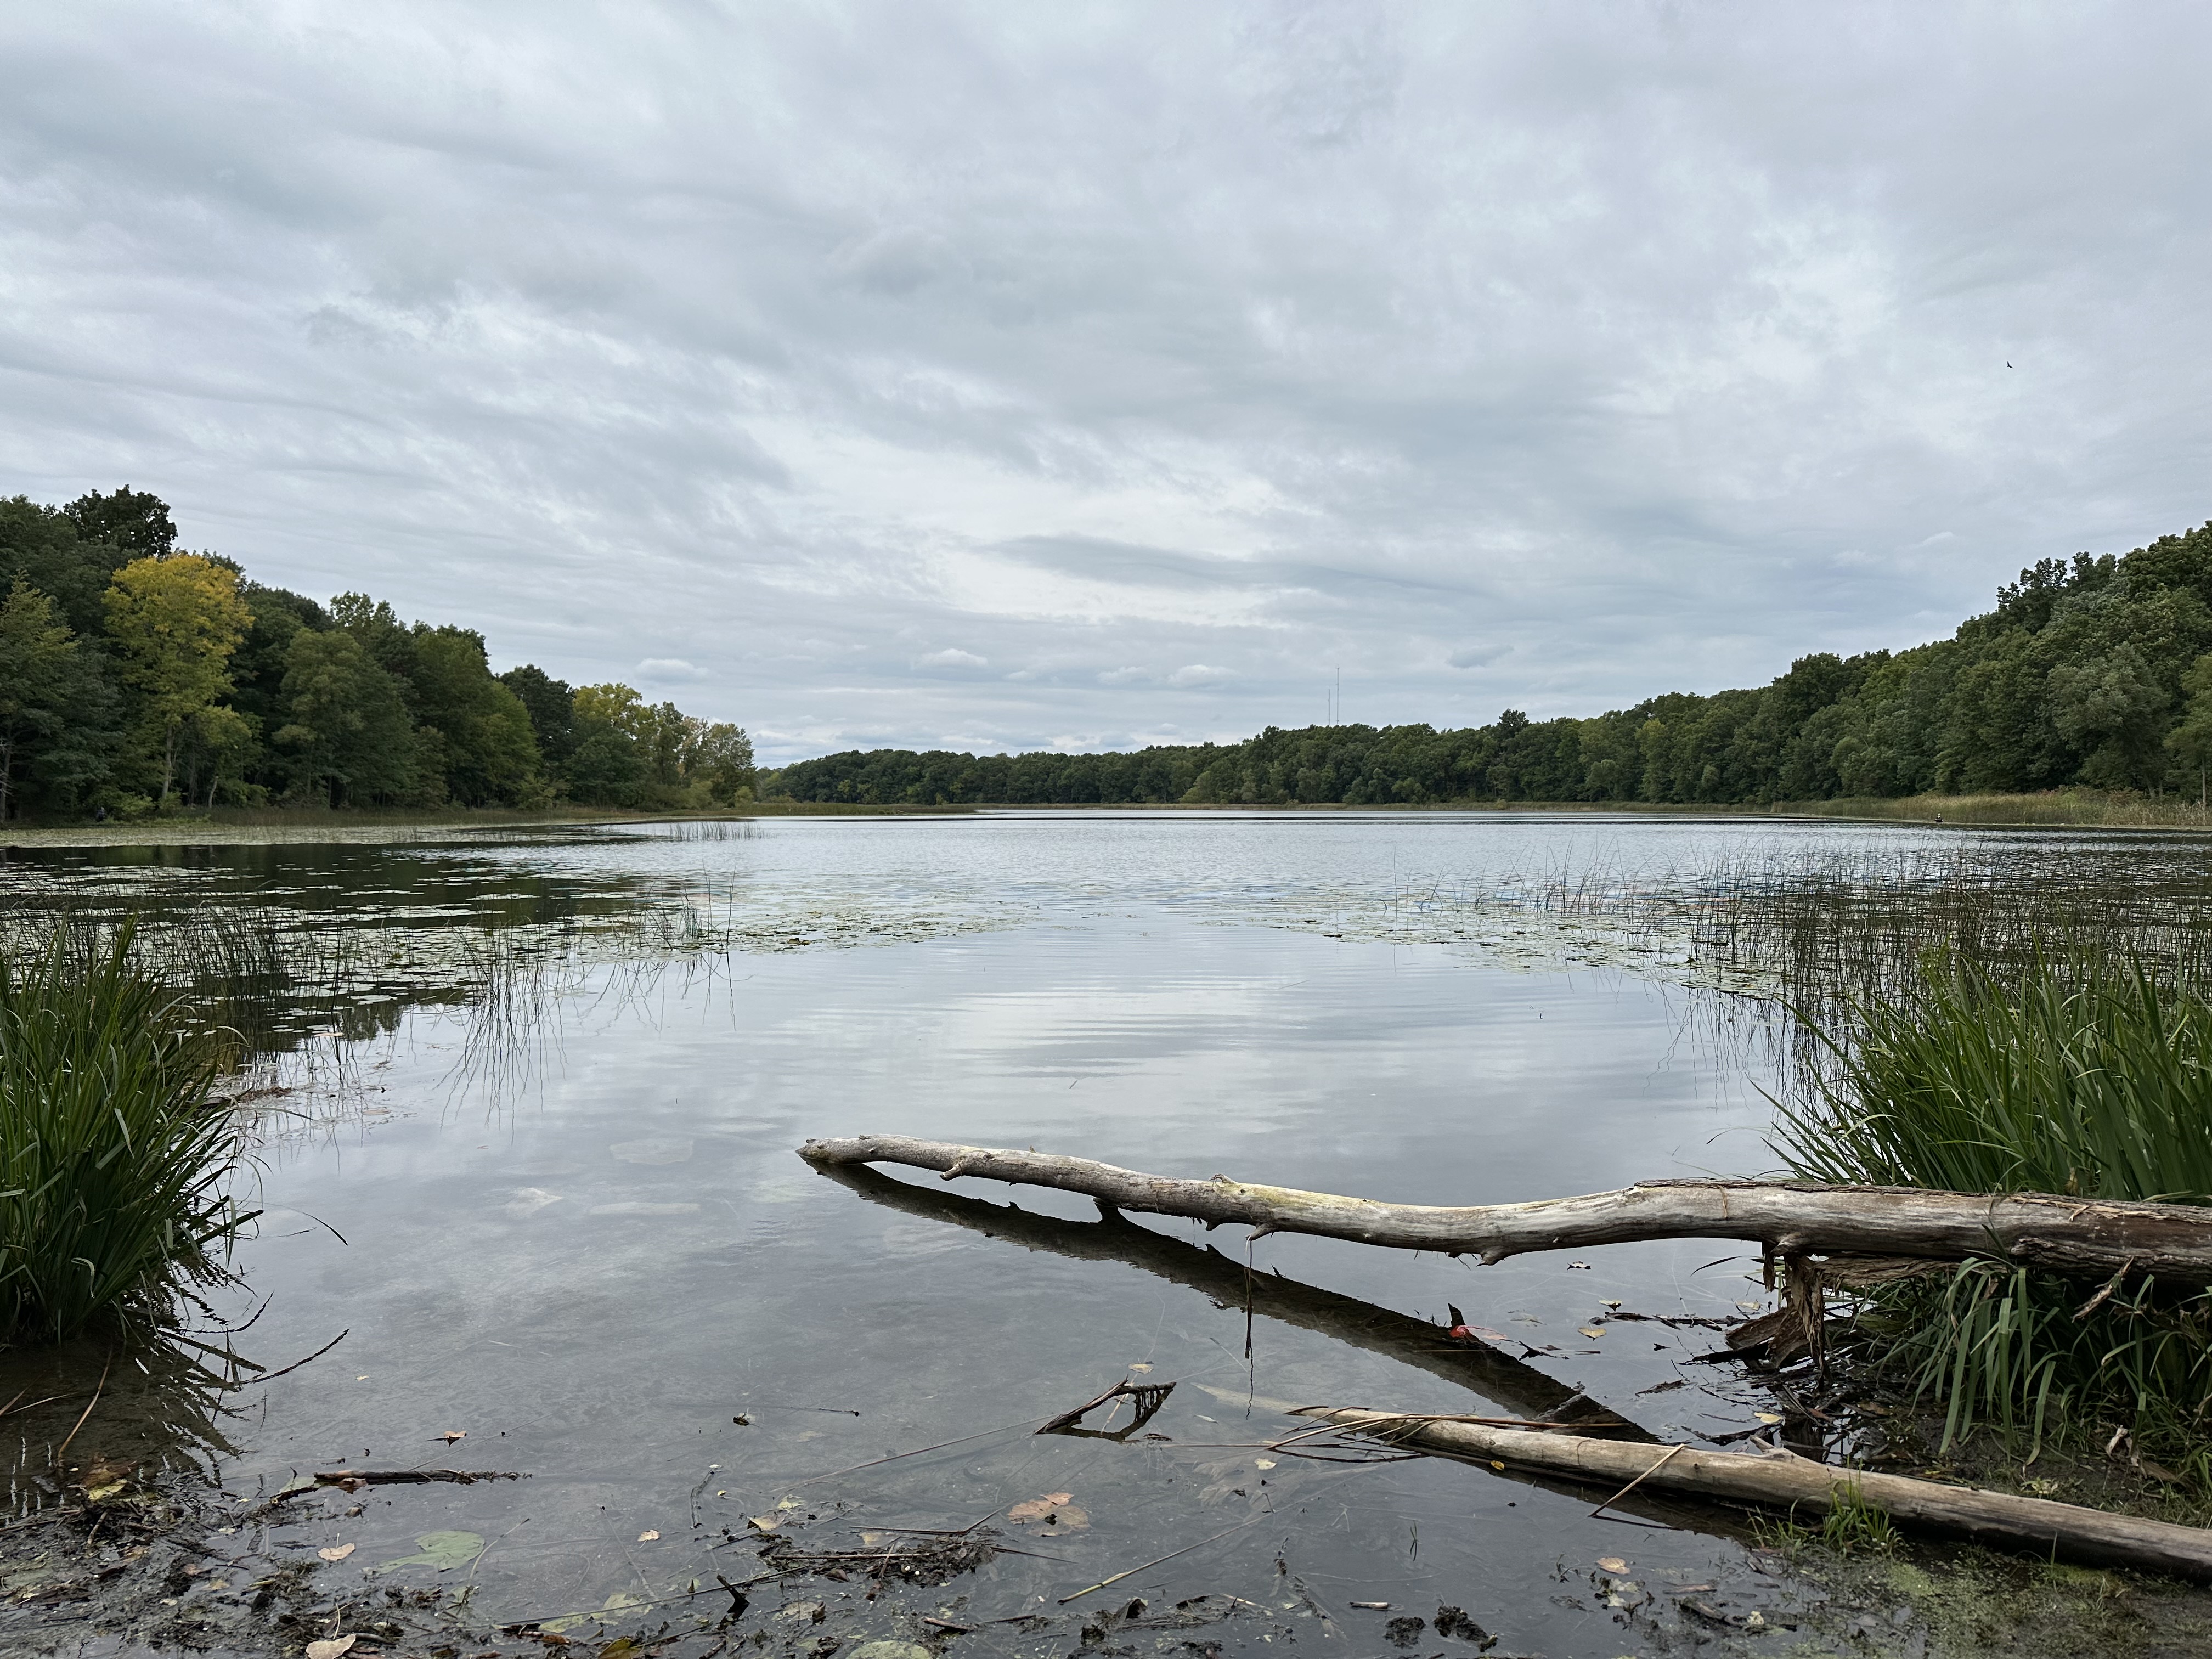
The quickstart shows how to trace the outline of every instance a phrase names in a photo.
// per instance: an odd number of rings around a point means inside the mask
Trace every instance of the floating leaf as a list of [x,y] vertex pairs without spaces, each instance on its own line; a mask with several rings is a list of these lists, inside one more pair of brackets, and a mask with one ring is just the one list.
[[127,1480],[117,1480],[106,1483],[85,1488],[85,1497],[88,1503],[99,1504],[124,1492],[129,1484]]
[[557,1635],[586,1624],[605,1622],[609,1614],[649,1605],[644,1599],[627,1592],[617,1591],[607,1597],[601,1608],[593,1612],[580,1613],[541,1622],[538,1627],[542,1632]]
[[1590,1270],[1590,1264],[1580,1261],[1575,1261],[1567,1264],[1570,1270]]
[[765,1532],[774,1531],[782,1524],[783,1516],[779,1514],[748,1516],[748,1524],[759,1530]]
[[343,1636],[313,1641],[307,1645],[307,1659],[340,1659],[353,1648],[357,1639],[355,1634],[349,1633]]
[[1601,1338],[1606,1334],[1605,1328],[1597,1326],[1585,1326],[1577,1328],[1581,1334],[1588,1338],[1595,1339]]
[[1255,1467],[1261,1469],[1270,1469],[1277,1467],[1276,1461],[1265,1458],[1255,1458]]
[[352,1542],[339,1546],[322,1548],[318,1551],[319,1557],[327,1562],[343,1561],[355,1553],[357,1546]]
[[1628,1565],[1624,1559],[1615,1556],[1598,1558],[1596,1564],[1598,1567],[1607,1573],[1618,1575],[1629,1571]]
[[1762,1424],[1773,1425],[1783,1423],[1785,1419],[1783,1415],[1764,1412],[1755,1412],[1754,1415]]
[[656,1541],[661,1537],[659,1530],[647,1530],[641,1533],[637,1541],[641,1542]]
[[1127,1369],[1133,1371],[1142,1373],[1149,1372],[1154,1369],[1153,1365],[1149,1363],[1139,1362],[1131,1364]]
[[440,1530],[416,1536],[419,1553],[381,1563],[377,1570],[381,1572],[402,1566],[426,1565],[441,1572],[466,1565],[483,1552],[485,1538],[471,1532],[455,1530]]
[[1066,1530],[1086,1529],[1090,1523],[1088,1514],[1073,1504],[1072,1494],[1065,1492],[1052,1493],[1014,1505],[1007,1513],[1009,1518],[1018,1522],[1038,1522]]

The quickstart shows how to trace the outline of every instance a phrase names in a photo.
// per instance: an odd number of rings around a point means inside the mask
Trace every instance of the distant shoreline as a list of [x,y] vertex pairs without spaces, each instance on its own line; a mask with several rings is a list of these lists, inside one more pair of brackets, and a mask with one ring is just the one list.
[[15,824],[0,832],[0,847],[21,848],[416,840],[441,831],[576,828],[686,822],[738,822],[771,817],[891,817],[968,816],[996,811],[1085,813],[1103,811],[1249,812],[1287,816],[1341,814],[1530,814],[1788,821],[1830,820],[1979,829],[2094,829],[2212,833],[2212,813],[2194,804],[2069,792],[2033,794],[1841,799],[1768,805],[1473,800],[1418,805],[1249,804],[1183,802],[880,804],[769,800],[696,811],[489,809],[410,813],[322,809],[217,809],[215,812],[97,823]]

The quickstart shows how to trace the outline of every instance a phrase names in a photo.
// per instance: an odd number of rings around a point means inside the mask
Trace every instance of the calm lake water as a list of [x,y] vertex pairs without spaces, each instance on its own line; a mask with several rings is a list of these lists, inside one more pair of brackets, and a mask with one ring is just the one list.
[[[319,1469],[427,1466],[517,1471],[524,1481],[398,1487],[300,1501],[277,1545],[359,1547],[338,1573],[417,1556],[426,1534],[472,1534],[482,1553],[389,1568],[389,1583],[469,1581],[475,1611],[503,1623],[753,1577],[762,1516],[813,1549],[994,1520],[1011,1553],[935,1589],[828,1583],[833,1633],[890,1634],[892,1605],[982,1626],[957,1652],[1066,1654],[1091,1612],[1207,1595],[1243,1598],[1200,1642],[1383,1652],[1388,1619],[1459,1607],[1510,1651],[1608,1656],[1644,1649],[1595,1565],[1615,1556],[1653,1589],[1745,1577],[1745,1535],[1717,1512],[1668,1528],[1592,1515],[1593,1498],[1438,1461],[1318,1462],[1273,1451],[1286,1402],[1530,1416],[1580,1391],[1668,1441],[1756,1429],[1771,1399],[1707,1364],[1716,1330],[1613,1316],[1730,1318],[1761,1300],[1755,1259],[1711,1240],[1528,1256],[1496,1267],[1152,1218],[1116,1230],[1085,1201],[915,1171],[834,1180],[793,1156],[805,1138],[887,1131],[1423,1203],[1486,1203],[1603,1189],[1648,1176],[1761,1171],[1777,1052],[1770,1009],[1705,980],[1691,951],[1498,897],[1751,864],[1957,848],[1945,832],[1761,821],[1102,813],[759,822],[404,842],[19,853],[6,879],[165,905],[252,906],[356,939],[342,977],[290,1020],[257,1182],[264,1216],[225,1318],[261,1312],[234,1347],[272,1370],[345,1337],[312,1364],[237,1394],[216,1465],[229,1492],[251,1497]],[[1178,1385],[1140,1437],[1037,1436],[1036,1424],[1125,1378]],[[2080,856],[2197,860],[2202,843],[2081,838]],[[1448,1304],[1513,1339],[1493,1362],[1447,1343]],[[1012,1505],[1063,1492],[1079,1512],[1048,1526],[1005,1520]],[[1065,1608],[1058,1597],[1195,1544]],[[1805,1592],[1784,1576],[1765,1581],[1771,1608]]]

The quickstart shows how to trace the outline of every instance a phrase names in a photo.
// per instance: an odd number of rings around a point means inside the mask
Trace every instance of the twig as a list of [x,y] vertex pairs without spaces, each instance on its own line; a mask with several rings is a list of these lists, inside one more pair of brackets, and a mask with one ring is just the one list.
[[240,1389],[269,1382],[301,1368],[328,1352],[350,1334],[348,1327],[328,1343],[304,1358],[283,1368],[240,1382],[225,1385],[228,1389]]
[[105,1382],[112,1364],[113,1353],[111,1350],[91,1400],[67,1437],[53,1454],[53,1462],[58,1465],[97,1405],[104,1390]]
[[1610,1498],[1599,1504],[1589,1512],[1590,1518],[1598,1518],[1604,1510],[1618,1501],[1686,1447],[1687,1443],[1678,1443]]
[[1121,1580],[1197,1549],[1256,1523],[1261,1519],[1267,1518],[1267,1513],[1263,1512],[1210,1537],[1109,1577],[1069,1595],[1060,1598],[1057,1604],[1065,1605],[1099,1589],[1106,1588]]

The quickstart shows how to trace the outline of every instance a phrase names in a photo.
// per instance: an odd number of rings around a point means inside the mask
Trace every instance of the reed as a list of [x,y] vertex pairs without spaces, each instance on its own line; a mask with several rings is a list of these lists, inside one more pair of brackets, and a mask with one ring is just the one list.
[[[2035,954],[2022,967],[1941,950],[1923,955],[1915,980],[1884,1002],[1856,1005],[1849,1034],[1809,1026],[1828,1063],[1804,1067],[1795,1097],[1779,1102],[1773,1146],[1794,1173],[1808,1179],[1985,1192],[2040,1191],[2106,1198],[2212,1203],[2212,1004],[2143,957],[2081,949],[2069,955]],[[2094,1419],[2130,1428],[2137,1440],[2203,1465],[2212,1395],[2212,1292],[2120,1277],[2100,1288],[1994,1261],[1972,1261],[1936,1280],[1908,1282],[1868,1293],[1860,1317],[1871,1358],[1900,1370],[1943,1414],[1946,1448],[1984,1425],[2042,1441]]]
[[1973,1192],[2049,1192],[2106,1198],[2212,1202],[2212,1006],[2191,992],[2166,988],[2142,958],[2088,955],[2058,963],[2039,957],[2017,973],[1947,951],[1929,955],[1905,995],[1856,1009],[1856,1032],[1845,1040],[1814,1030],[1834,1064],[1811,1071],[1804,1092],[1780,1107],[1777,1146],[1793,1170],[1807,1178]]
[[106,1315],[167,1315],[178,1292],[228,1279],[229,1245],[251,1218],[232,1192],[243,1148],[237,1123],[210,1097],[226,1054],[173,992],[132,965],[130,926],[103,937],[57,927],[40,951],[0,953],[0,1339],[64,1340]]

